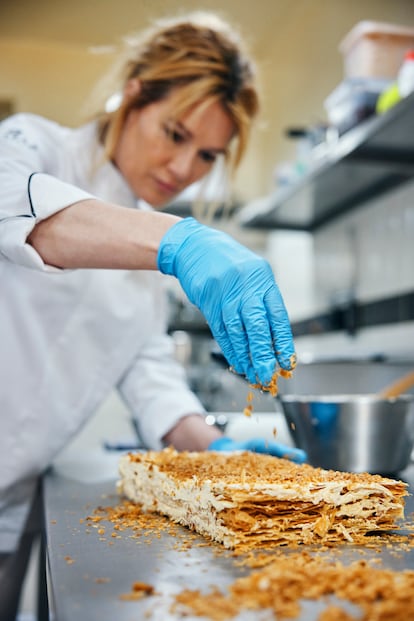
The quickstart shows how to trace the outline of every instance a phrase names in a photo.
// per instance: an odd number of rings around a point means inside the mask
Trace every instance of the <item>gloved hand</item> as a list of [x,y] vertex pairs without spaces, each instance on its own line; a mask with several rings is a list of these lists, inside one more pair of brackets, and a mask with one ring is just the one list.
[[213,335],[230,365],[238,373],[246,376],[251,384],[268,385],[276,369],[278,361],[281,368],[289,370],[294,366],[295,358],[293,341],[287,312],[269,264],[263,259],[224,233],[198,223],[194,218],[185,218],[171,227],[161,240],[157,258],[159,271],[176,276],[190,301],[198,307],[205,316]]
[[304,463],[307,459],[307,453],[301,449],[290,447],[273,441],[269,441],[263,438],[254,438],[244,441],[237,442],[225,436],[224,436],[215,440],[209,445],[208,450],[217,451],[226,451],[245,450],[259,453],[263,453],[278,457],[289,459],[297,463]]

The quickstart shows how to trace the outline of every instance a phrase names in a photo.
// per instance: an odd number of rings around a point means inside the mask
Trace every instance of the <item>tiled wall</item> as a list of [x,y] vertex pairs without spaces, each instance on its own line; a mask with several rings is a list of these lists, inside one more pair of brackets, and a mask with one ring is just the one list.
[[339,299],[354,295],[358,301],[365,302],[392,296],[397,294],[414,290],[414,183],[410,182],[391,192],[354,210],[316,232],[314,238],[315,260],[315,280],[316,296],[327,306]]
[[317,304],[315,298],[315,287],[314,280],[315,276],[314,263],[314,239],[311,233],[291,231],[272,231],[268,233],[265,253],[274,271],[278,285],[281,291],[290,316],[292,321],[309,317],[314,314]]
[[[352,300],[362,304],[414,291],[414,183],[410,182],[345,214],[316,231],[312,236],[306,233],[273,232],[269,235],[268,254],[284,296],[292,322],[298,321],[342,307]],[[313,336],[302,336],[296,339],[297,350],[305,355],[334,356],[381,354],[414,358],[414,321],[392,325],[379,325],[357,331],[354,336],[341,331]]]

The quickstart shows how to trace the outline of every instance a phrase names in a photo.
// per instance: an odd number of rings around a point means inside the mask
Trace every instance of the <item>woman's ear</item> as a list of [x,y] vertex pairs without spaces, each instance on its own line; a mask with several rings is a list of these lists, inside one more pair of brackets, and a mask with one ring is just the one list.
[[124,91],[123,93],[125,98],[132,99],[136,98],[140,92],[141,88],[141,83],[139,79],[140,78],[130,78],[126,83],[124,87]]

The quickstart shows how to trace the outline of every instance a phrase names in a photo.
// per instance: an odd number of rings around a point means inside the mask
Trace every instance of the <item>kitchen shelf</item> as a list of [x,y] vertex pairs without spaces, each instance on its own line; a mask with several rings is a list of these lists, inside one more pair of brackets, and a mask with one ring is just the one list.
[[254,201],[240,210],[238,214],[238,221],[242,226],[266,229],[283,229],[313,231],[339,215],[414,178],[414,93],[380,116],[372,117],[346,133],[333,144],[317,146],[320,151],[306,174],[294,184],[277,190],[267,197]]

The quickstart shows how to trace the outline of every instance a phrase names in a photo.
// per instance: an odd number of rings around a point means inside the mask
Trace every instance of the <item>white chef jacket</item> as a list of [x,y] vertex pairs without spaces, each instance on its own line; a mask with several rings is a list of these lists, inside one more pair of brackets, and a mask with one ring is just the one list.
[[137,200],[116,168],[104,159],[102,147],[97,143],[95,122],[76,129],[69,129],[35,115],[17,114],[0,123],[0,523],[0,552],[14,549],[28,509],[27,499],[32,492],[35,479],[85,423],[115,386],[137,421],[144,442],[151,448],[162,448],[161,439],[184,414],[204,411],[201,404],[188,387],[183,369],[174,361],[172,340],[166,334],[166,303],[163,289],[167,278],[156,271],[92,270],[62,270],[46,265],[26,239],[36,223],[65,207],[85,198],[96,197],[132,208],[137,208]]

